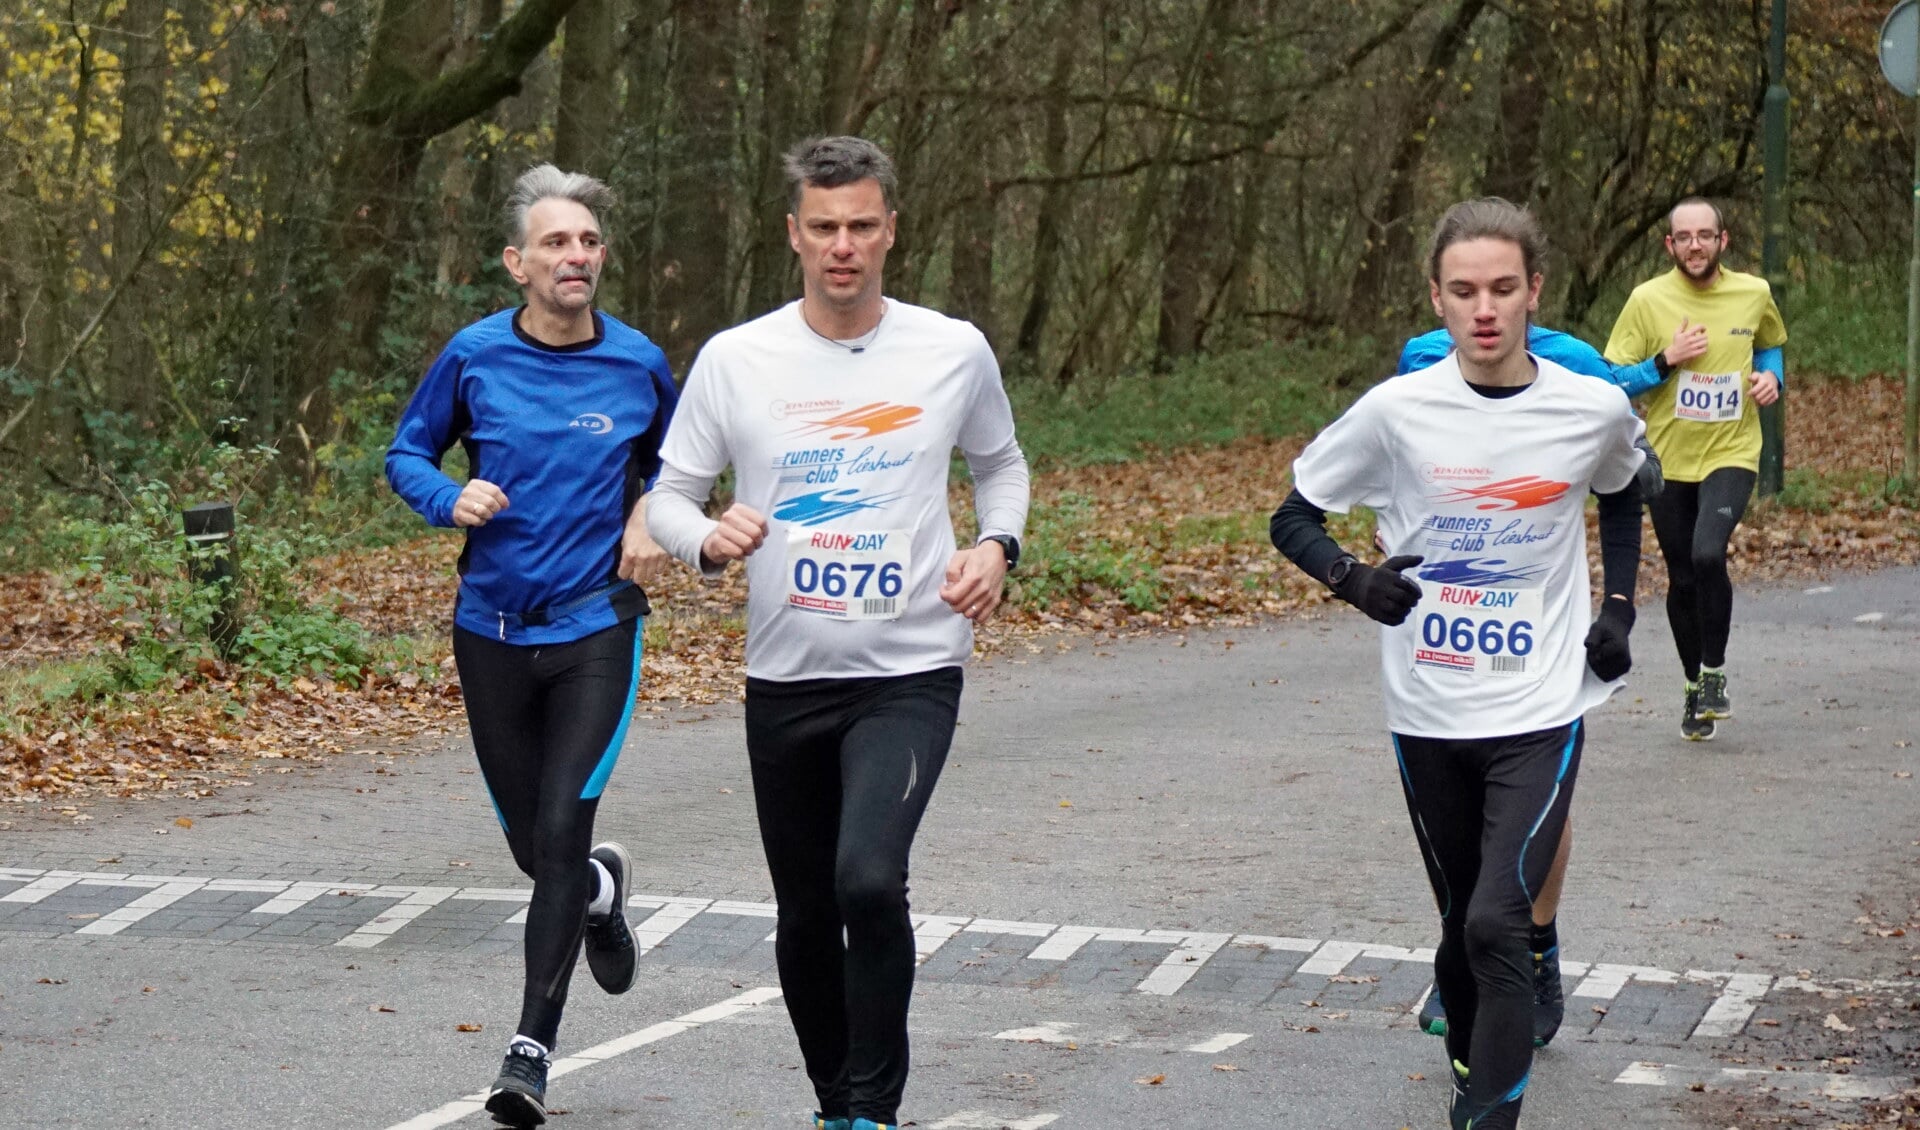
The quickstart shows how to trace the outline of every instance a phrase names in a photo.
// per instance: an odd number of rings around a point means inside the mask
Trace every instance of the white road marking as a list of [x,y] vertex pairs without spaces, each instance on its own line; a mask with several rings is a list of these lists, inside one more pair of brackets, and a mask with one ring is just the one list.
[[[1774,985],[1774,978],[1768,975],[1752,974],[1734,974],[1725,977],[1725,984],[1720,993],[1688,1038],[1723,1038],[1736,1035],[1743,1029],[1755,1010],[1758,1003]],[[1718,980],[1721,975],[1690,971],[1685,975],[1691,980]]]
[[1242,934],[1235,936],[1232,945],[1307,953],[1311,954],[1321,946],[1322,940],[1287,937],[1263,936]]
[[291,884],[286,881],[234,879],[218,879],[208,881],[204,889],[216,892],[243,893],[283,893]]
[[923,964],[949,940],[963,929],[970,920],[966,917],[931,915],[911,915],[915,932],[916,964]]
[[1156,995],[1171,996],[1189,981],[1210,958],[1231,940],[1232,935],[1220,933],[1189,933],[1181,946],[1168,955],[1152,973],[1136,987],[1136,991]]
[[[78,929],[75,933],[90,935],[113,935],[205,886],[208,880],[204,878],[183,878],[171,881],[155,881],[151,883],[153,889],[133,901]],[[120,883],[132,884],[131,878]]]
[[375,889],[373,884],[346,884],[310,882],[295,882],[281,894],[255,908],[251,914],[282,915],[301,909],[325,893],[333,892],[355,895],[365,894]]
[[1027,955],[1030,960],[1066,961],[1072,957],[1088,942],[1167,944],[1176,945],[1184,942],[1189,935],[1185,932],[1102,927],[1063,926]]
[[630,899],[629,904],[643,907],[658,904],[659,908],[633,930],[639,945],[639,952],[643,955],[665,942],[670,936],[709,906],[708,900],[674,899],[670,900]]
[[1885,615],[1883,612],[1873,611],[1853,617],[1853,622],[1858,623],[1874,623],[1883,620]]
[[[1568,996],[1604,1000],[1614,999],[1629,979],[1636,979],[1646,983],[1675,984],[1678,975],[1673,972],[1650,967],[1605,963],[1594,963],[1583,979]],[[1563,973],[1568,963],[1563,963]]]
[[115,880],[127,878],[126,874],[93,873],[55,870],[46,872],[39,878],[18,889],[0,897],[0,902],[35,904],[60,891],[79,882],[84,878]]
[[1054,1044],[1067,1044],[1075,1040],[1065,1030],[1079,1026],[1071,1022],[1048,1021],[1034,1026],[1010,1029],[995,1033],[992,1038],[1020,1042],[1032,1042]]
[[1830,585],[1817,585],[1803,590],[1806,595],[1814,595],[1828,593],[1834,591],[1834,587]]
[[1727,1089],[1743,1086],[1763,1086],[1769,1089],[1809,1091],[1834,1099],[1851,1100],[1882,1098],[1901,1093],[1906,1084],[1901,1078],[1779,1071],[1750,1068],[1690,1067],[1638,1061],[1631,1064],[1613,1080],[1618,1084],[1653,1086],[1703,1086]]
[[1400,947],[1341,941],[1326,941],[1298,968],[1297,973],[1332,977],[1342,974],[1352,960],[1361,956],[1390,961],[1414,961],[1432,963],[1435,951],[1429,948],[1408,949]]
[[1046,938],[1060,927],[1055,924],[1012,921],[989,919],[972,919],[964,929],[968,932]]
[[445,901],[457,892],[457,888],[433,887],[382,886],[368,893],[367,897],[398,897],[400,902],[334,944],[355,948],[373,948],[433,907]]
[[[611,1059],[627,1052],[770,1003],[781,995],[778,989],[761,986],[719,1003],[594,1046],[553,1063],[549,1073],[550,1080],[579,1069]],[[392,1126],[388,1130],[433,1130],[483,1111],[486,1093],[478,1092]]]
[[931,1124],[931,1130],[1040,1130],[1058,1120],[1059,1114],[1046,1113],[1019,1119],[1006,1118],[978,1111],[962,1111]]
[[1227,1032],[1188,1047],[1184,1050],[1192,1053],[1205,1054],[1216,1054],[1226,1051],[1250,1038],[1250,1034]]

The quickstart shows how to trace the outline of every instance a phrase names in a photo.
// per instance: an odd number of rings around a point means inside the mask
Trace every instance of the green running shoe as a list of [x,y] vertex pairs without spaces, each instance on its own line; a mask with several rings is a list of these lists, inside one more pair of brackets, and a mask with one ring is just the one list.
[[828,1118],[822,1114],[815,1112],[811,1124],[812,1130],[851,1130],[851,1124],[849,1119],[845,1117]]
[[1533,1038],[1535,1047],[1546,1047],[1555,1036],[1564,1019],[1564,1001],[1558,952],[1556,946],[1543,953],[1532,953],[1533,963],[1534,991]]
[[1727,690],[1725,672],[1720,670],[1703,670],[1701,674],[1699,712],[1702,716],[1717,720],[1730,720],[1733,716]]
[[1715,733],[1715,723],[1713,717],[1701,712],[1701,686],[1690,682],[1687,686],[1680,733],[1687,741],[1711,741]]
[[1439,991],[1436,985],[1429,993],[1418,1012],[1418,1026],[1425,1033],[1436,1036],[1444,1036],[1447,1031],[1447,1020]]

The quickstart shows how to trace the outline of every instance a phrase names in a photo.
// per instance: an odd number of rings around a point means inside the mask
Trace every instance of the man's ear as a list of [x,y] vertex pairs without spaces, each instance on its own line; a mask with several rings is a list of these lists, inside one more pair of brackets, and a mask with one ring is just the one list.
[[1429,280],[1430,300],[1435,316],[1441,319],[1443,326],[1445,323],[1445,314],[1441,301],[1441,289],[1437,282]]
[[510,245],[503,249],[502,256],[502,262],[510,276],[518,285],[527,285],[528,279],[521,269],[522,257],[519,249]]

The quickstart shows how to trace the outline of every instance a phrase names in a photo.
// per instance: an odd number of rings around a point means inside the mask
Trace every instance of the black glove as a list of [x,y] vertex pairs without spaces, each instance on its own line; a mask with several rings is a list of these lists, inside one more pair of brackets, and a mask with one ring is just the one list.
[[1659,457],[1650,444],[1643,438],[1636,441],[1635,446],[1641,450],[1645,456],[1643,463],[1636,473],[1636,481],[1640,489],[1640,496],[1643,501],[1650,500],[1659,495],[1664,489],[1663,467]]
[[1401,571],[1422,563],[1423,556],[1408,555],[1390,558],[1380,567],[1371,566],[1355,561],[1333,590],[1335,595],[1362,611],[1372,619],[1389,627],[1402,624],[1423,595],[1420,586],[1403,575]]
[[1600,613],[1593,623],[1585,639],[1588,667],[1603,681],[1611,682],[1626,675],[1631,668],[1629,635],[1635,619],[1635,610],[1629,601],[1609,597],[1603,601]]

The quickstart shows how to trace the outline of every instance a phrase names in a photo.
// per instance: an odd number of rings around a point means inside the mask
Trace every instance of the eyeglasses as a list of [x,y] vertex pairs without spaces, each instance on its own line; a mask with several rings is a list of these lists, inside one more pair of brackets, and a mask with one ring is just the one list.
[[1718,241],[1722,233],[1718,231],[1702,231],[1695,233],[1673,233],[1668,237],[1675,246],[1710,245]]

